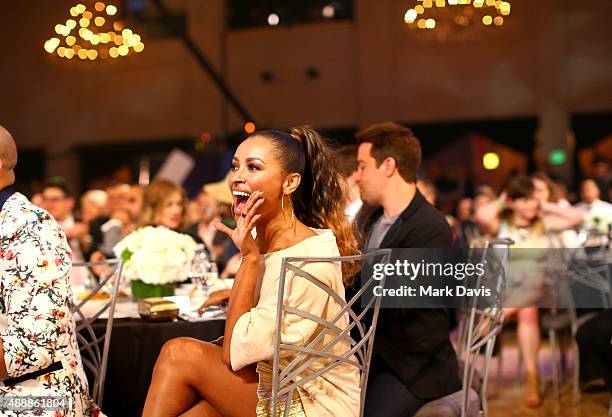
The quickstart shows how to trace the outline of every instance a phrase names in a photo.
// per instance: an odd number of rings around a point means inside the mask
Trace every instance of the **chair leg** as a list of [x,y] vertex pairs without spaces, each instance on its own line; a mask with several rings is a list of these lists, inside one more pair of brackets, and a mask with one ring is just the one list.
[[557,336],[555,330],[549,329],[549,338],[551,353],[551,364],[553,384],[553,396],[558,403],[560,398],[559,391],[559,379],[558,370],[557,347]]
[[492,355],[495,344],[495,339],[493,339],[488,341],[485,352],[485,363],[483,371],[483,376],[480,389],[480,393],[481,408],[483,417],[488,417],[488,402],[487,395],[488,373],[488,365]]
[[497,368],[495,384],[495,395],[499,395],[501,391],[501,386],[503,374],[503,350],[502,335],[501,333],[496,337],[496,342],[498,346],[497,359]]
[[497,364],[497,372],[495,386],[495,392],[498,396],[501,392],[501,385],[503,378],[503,353],[500,346]]
[[577,343],[574,338],[571,343],[572,343],[573,356],[574,360],[573,375],[573,404],[576,405],[580,402],[580,379],[579,381],[580,373],[580,366],[579,349]]
[[559,348],[560,366],[560,374],[559,372],[560,381],[562,382],[566,381],[568,374],[568,368],[566,360],[567,356],[566,354],[567,352],[564,334],[560,333],[558,339]]

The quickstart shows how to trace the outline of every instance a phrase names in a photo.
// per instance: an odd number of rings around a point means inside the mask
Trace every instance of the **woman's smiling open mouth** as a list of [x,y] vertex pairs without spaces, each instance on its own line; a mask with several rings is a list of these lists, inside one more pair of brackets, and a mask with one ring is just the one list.
[[236,191],[236,190],[232,192],[234,201],[234,214],[239,215],[242,213],[245,207],[247,201],[250,196],[251,195],[247,193],[242,191]]

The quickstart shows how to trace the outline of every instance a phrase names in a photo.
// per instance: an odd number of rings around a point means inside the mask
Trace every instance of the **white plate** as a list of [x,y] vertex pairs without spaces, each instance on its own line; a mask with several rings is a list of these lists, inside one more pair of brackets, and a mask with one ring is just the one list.
[[[116,319],[121,318],[139,318],[137,303],[130,301],[118,302],[116,303],[113,317]],[[94,316],[107,302],[107,300],[91,300],[85,304],[81,310],[84,315],[89,318]],[[108,309],[98,318],[102,319],[106,319],[110,316]],[[80,315],[74,314],[75,320],[80,320]]]

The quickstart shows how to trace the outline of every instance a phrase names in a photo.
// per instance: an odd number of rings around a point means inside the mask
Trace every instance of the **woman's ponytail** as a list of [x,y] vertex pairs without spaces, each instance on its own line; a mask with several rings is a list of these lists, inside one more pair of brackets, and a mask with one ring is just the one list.
[[[335,168],[333,151],[325,139],[314,130],[307,126],[292,128],[290,134],[301,146],[304,151],[305,163],[300,185],[292,197],[296,217],[306,225],[312,227],[331,229],[336,237],[340,253],[344,256],[359,254],[358,244],[353,228],[344,213],[345,192],[339,180],[339,173]],[[349,285],[351,280],[359,269],[359,265],[355,263],[344,263],[343,272],[345,284]]]

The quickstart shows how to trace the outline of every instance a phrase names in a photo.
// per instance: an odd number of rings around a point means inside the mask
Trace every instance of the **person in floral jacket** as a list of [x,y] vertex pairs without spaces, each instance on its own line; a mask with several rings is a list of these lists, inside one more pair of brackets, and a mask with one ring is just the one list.
[[17,160],[16,146],[10,134],[0,125],[0,351],[0,415],[26,417],[31,416],[76,417],[101,415],[100,411],[88,395],[87,380],[83,370],[75,333],[75,325],[71,310],[73,301],[69,278],[71,268],[70,251],[63,231],[47,212],[35,206],[24,196],[12,190],[11,186],[15,180],[13,170]]

